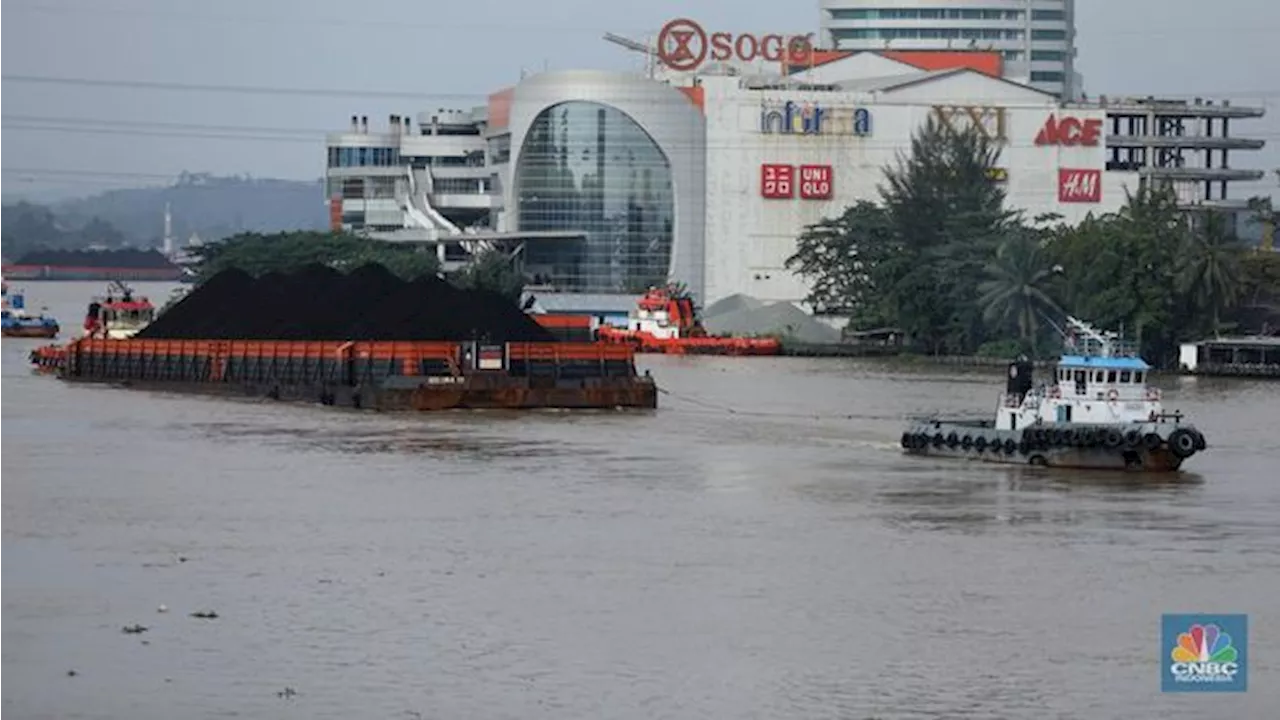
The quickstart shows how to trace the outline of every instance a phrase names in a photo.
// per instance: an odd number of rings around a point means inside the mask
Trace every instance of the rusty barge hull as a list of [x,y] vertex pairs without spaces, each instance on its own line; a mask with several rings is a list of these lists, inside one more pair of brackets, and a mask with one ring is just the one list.
[[383,411],[503,410],[561,409],[657,409],[657,384],[645,380],[614,382],[557,381],[554,385],[504,382],[475,378],[460,384],[421,384],[414,386],[374,386],[360,387],[317,385],[242,383],[204,383],[200,382],[62,378],[71,383],[97,385],[146,391],[241,399],[256,399]]
[[426,411],[460,409],[656,409],[658,388],[651,378],[637,375],[631,350],[600,343],[508,343],[494,346],[480,343],[415,342],[115,340],[81,339],[60,348],[44,348],[31,354],[36,368],[70,383],[85,383],[166,392],[278,400],[387,411]]

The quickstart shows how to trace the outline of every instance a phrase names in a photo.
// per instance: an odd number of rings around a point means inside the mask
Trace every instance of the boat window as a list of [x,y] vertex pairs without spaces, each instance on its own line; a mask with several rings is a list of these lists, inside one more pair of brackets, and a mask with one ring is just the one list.
[[1130,371],[1121,371],[1120,376],[1120,383],[1130,383]]
[[1095,381],[1100,383],[1103,382],[1104,376],[1104,371],[1097,371],[1095,374]]
[[1115,384],[1117,376],[1117,372],[1113,370],[1108,372],[1107,383],[1111,384]]
[[1143,383],[1144,379],[1143,378],[1143,372],[1139,371],[1134,372],[1134,383]]

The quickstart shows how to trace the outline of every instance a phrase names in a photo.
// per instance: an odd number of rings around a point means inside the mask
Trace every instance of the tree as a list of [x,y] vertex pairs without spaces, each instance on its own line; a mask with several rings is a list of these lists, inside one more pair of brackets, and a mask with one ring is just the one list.
[[489,250],[478,253],[469,264],[450,278],[452,282],[460,288],[489,290],[498,293],[514,302],[518,302],[528,278],[516,267],[513,258],[498,250]]
[[225,269],[236,268],[255,276],[271,272],[291,272],[307,265],[317,263],[345,271],[370,263],[380,264],[405,280],[439,273],[439,262],[433,250],[408,244],[374,240],[349,234],[306,231],[265,235],[254,233],[244,233],[193,248],[194,260],[191,264],[201,282]]
[[883,306],[872,277],[874,269],[890,258],[898,245],[897,234],[889,215],[884,209],[866,201],[859,201],[837,218],[823,220],[806,228],[798,238],[796,251],[787,261],[787,267],[811,280],[811,288],[805,300],[818,314],[845,312],[854,313],[857,326],[877,326],[883,323]]
[[977,131],[956,132],[931,119],[913,136],[909,155],[900,155],[895,168],[885,169],[885,183],[879,190],[897,241],[871,274],[882,296],[886,319],[935,353],[970,352],[984,341],[986,333],[976,305],[980,273],[1003,234],[1018,221],[1018,215],[1004,210],[1005,193],[1001,186],[989,178],[989,170],[997,164],[1000,150],[988,139]]
[[1202,226],[1197,231],[1188,234],[1181,259],[1178,278],[1179,289],[1188,295],[1196,310],[1208,314],[1212,320],[1211,332],[1216,333],[1221,329],[1220,311],[1231,306],[1239,296],[1241,288],[1239,262],[1242,248],[1236,237],[1227,231],[1225,220],[1219,213],[1211,212],[1203,218]]
[[984,269],[985,280],[977,287],[982,296],[977,300],[985,321],[998,328],[1016,327],[1024,348],[1036,355],[1038,335],[1041,325],[1039,318],[1046,315],[1057,319],[1065,315],[1054,298],[1052,284],[1062,267],[1052,263],[1042,249],[1040,236],[1032,232],[1020,231],[1009,234],[1000,245],[994,257]]

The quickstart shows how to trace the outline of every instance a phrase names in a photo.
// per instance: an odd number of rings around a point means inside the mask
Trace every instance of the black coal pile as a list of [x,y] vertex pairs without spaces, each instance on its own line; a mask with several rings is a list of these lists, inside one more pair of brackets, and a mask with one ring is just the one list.
[[557,339],[507,299],[491,291],[459,289],[439,278],[425,277],[410,281],[401,280],[380,265],[368,264],[345,274],[322,265],[309,265],[292,274],[269,273],[256,278],[236,269],[215,275],[160,316],[135,337],[147,339],[356,340],[528,342],[551,342]]

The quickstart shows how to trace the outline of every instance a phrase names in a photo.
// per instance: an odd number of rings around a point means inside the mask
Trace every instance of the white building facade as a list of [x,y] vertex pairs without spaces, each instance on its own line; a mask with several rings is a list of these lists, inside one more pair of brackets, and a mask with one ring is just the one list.
[[1083,83],[1075,68],[1075,0],[820,0],[820,26],[823,47],[846,50],[993,50],[1003,54],[1007,78],[1050,92],[1064,99],[1076,99],[1083,91]]
[[802,228],[838,214],[858,200],[878,201],[885,168],[910,147],[910,136],[930,118],[958,130],[977,128],[1001,148],[996,177],[1006,188],[1008,208],[1024,210],[1028,217],[1054,212],[1072,224],[1089,214],[1117,210],[1136,187],[1132,177],[1118,178],[1106,172],[1105,113],[1097,109],[1062,109],[1055,96],[964,69],[862,84],[863,89],[825,91],[790,89],[751,89],[734,77],[703,77],[707,123],[707,211],[705,279],[708,302],[740,292],[766,301],[800,301],[808,291],[803,280],[785,268]]
[[363,124],[330,138],[330,187],[336,198],[333,221],[347,229],[437,243],[443,258],[464,260],[487,240],[518,254],[526,272],[546,292],[589,297],[599,306],[668,281],[684,283],[702,305],[739,293],[767,301],[802,302],[807,284],[785,266],[805,228],[862,200],[878,201],[885,168],[910,149],[911,136],[931,118],[958,131],[976,128],[1001,148],[992,180],[1006,187],[1007,207],[1033,217],[1051,212],[1069,223],[1116,210],[1146,182],[1172,183],[1188,208],[1230,206],[1227,181],[1254,178],[1261,172],[1235,169],[1226,154],[1263,144],[1228,136],[1229,122],[1262,115],[1262,109],[1111,99],[1088,104],[1063,102],[1053,93],[965,67],[928,71],[896,59],[863,51],[781,75],[717,67],[658,78],[590,70],[540,73],[491,96],[487,107],[468,112],[423,114],[414,132],[404,118],[391,118],[388,133],[366,133]]

